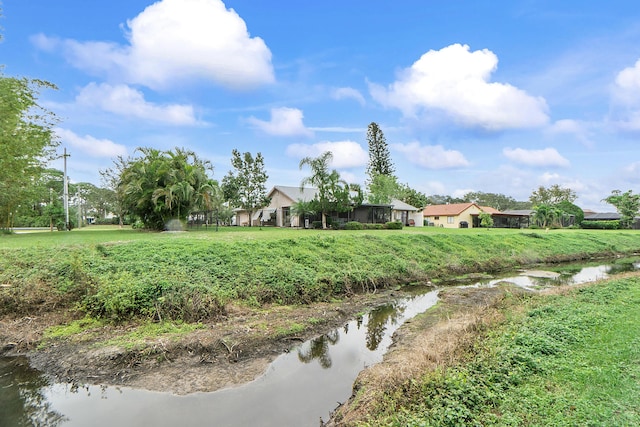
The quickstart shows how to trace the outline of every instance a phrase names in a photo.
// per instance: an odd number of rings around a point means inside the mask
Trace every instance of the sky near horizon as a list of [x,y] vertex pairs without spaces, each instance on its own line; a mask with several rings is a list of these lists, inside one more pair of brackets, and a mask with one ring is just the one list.
[[[598,211],[616,211],[601,200],[616,190],[640,192],[640,5],[636,1],[514,0],[440,1],[326,0],[321,2],[236,0],[96,0],[6,0],[2,2],[0,61],[5,75],[45,79],[60,89],[41,91],[40,103],[61,117],[56,132],[69,154],[68,171],[71,181],[100,184],[99,170],[112,166],[115,156],[136,155],[136,147],[187,148],[213,163],[218,181],[230,170],[231,149],[264,154],[269,184],[297,186],[309,171],[298,168],[300,158],[333,151],[334,166],[347,181],[364,184],[368,158],[366,132],[369,122],[376,122],[384,132],[399,181],[425,193],[460,196],[469,191],[498,192],[525,201],[538,186],[560,185],[575,190],[581,207]],[[60,159],[51,165],[62,170]]]

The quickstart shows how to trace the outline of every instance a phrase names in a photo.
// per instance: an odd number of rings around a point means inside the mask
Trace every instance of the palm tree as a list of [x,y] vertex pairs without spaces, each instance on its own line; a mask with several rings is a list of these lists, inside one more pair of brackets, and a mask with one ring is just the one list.
[[542,204],[534,207],[534,218],[536,222],[540,227],[545,228],[554,224],[561,216],[562,212],[558,209],[553,206],[545,204]]
[[329,172],[329,164],[333,158],[332,152],[328,151],[316,158],[308,157],[303,158],[300,162],[299,167],[301,170],[307,164],[311,170],[311,175],[303,179],[300,186],[301,190],[308,184],[317,188],[318,192],[316,197],[318,205],[322,215],[322,228],[326,229],[326,215],[330,208],[332,200],[331,189],[331,183],[337,173],[337,171]]
[[291,208],[291,214],[303,218],[308,216],[312,216],[316,214],[315,201],[304,201],[298,198],[298,201],[294,202]]
[[165,152],[148,148],[141,148],[142,158],[129,162],[121,174],[119,185],[124,195],[124,203],[132,213],[140,217],[147,228],[161,230],[169,220],[174,219],[185,221],[192,210],[207,204],[210,198],[211,186],[207,171],[212,168],[209,162],[199,159],[194,152],[177,148],[173,151]]

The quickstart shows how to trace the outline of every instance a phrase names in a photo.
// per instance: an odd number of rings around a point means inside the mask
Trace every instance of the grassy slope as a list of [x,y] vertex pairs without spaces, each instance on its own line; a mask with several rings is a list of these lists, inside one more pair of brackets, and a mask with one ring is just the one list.
[[216,233],[212,230],[173,234],[94,229],[60,233],[38,233],[0,237],[0,314],[26,314],[59,306],[76,307],[92,315],[116,320],[157,315],[164,317],[194,321],[221,313],[230,300],[240,300],[256,305],[271,302],[291,304],[325,300],[351,292],[404,282],[418,281],[478,271],[497,270],[545,260],[577,259],[596,254],[621,253],[640,250],[640,239],[635,231],[556,230],[549,232],[541,231],[413,228],[401,230],[347,231],[313,231],[309,230],[228,228]]
[[378,408],[369,414],[369,420],[357,425],[368,426],[453,426],[457,425],[536,426],[640,426],[640,278],[634,277],[613,280],[570,291],[562,295],[538,295],[515,299],[507,309],[508,320],[496,327],[470,351],[464,362],[436,372],[428,372],[404,385],[387,391]]

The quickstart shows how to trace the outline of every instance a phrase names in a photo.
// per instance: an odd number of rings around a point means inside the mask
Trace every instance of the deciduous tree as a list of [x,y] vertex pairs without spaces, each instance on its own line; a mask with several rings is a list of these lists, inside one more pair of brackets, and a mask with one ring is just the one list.
[[400,200],[408,204],[417,208],[422,208],[426,207],[429,203],[429,197],[423,193],[416,190],[412,188],[407,184],[401,184],[399,193],[396,197]]
[[53,157],[54,150],[58,143],[52,128],[57,121],[56,115],[38,105],[39,89],[56,89],[53,84],[40,80],[22,78],[8,77],[0,73],[0,228],[10,228],[18,206],[29,201],[32,187],[39,178],[47,161]]
[[530,201],[535,209],[535,206],[544,204],[551,205],[556,205],[561,202],[566,201],[573,203],[577,197],[576,192],[568,188],[563,188],[556,184],[555,184],[548,188],[541,186],[536,190],[533,191],[529,198]]
[[489,206],[501,211],[512,209],[526,209],[530,208],[530,202],[518,202],[513,197],[497,193],[473,192],[468,192],[463,197],[466,201],[475,203],[481,206]]
[[112,192],[113,196],[113,202],[112,207],[113,211],[118,217],[120,227],[124,226],[124,216],[128,213],[125,204],[125,200],[124,187],[119,185],[120,179],[124,171],[132,160],[130,159],[126,159],[122,156],[118,156],[114,159],[112,167],[99,171],[102,183],[104,187]]
[[[268,178],[265,168],[262,154],[258,152],[255,158],[248,151],[242,154],[237,150],[233,148],[231,163],[235,171],[230,171],[223,179],[223,192],[232,204],[246,210],[251,218],[256,210],[268,205],[270,201],[267,197],[265,184]],[[250,227],[252,222],[250,219],[249,223]]]
[[398,183],[396,177],[392,175],[378,174],[371,179],[368,186],[369,191],[368,196],[368,202],[374,204],[389,204],[393,198],[395,198],[401,193],[401,187]]
[[616,207],[617,211],[621,216],[620,224],[621,228],[631,228],[635,218],[639,213],[640,209],[640,194],[633,194],[632,190],[629,190],[623,193],[619,190],[613,190],[611,195],[604,199],[604,201]]

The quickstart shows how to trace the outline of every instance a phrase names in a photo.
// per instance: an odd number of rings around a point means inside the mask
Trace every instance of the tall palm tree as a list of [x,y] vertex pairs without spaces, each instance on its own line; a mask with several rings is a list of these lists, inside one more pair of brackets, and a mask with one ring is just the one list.
[[[329,172],[329,164],[333,158],[332,152],[328,151],[316,158],[308,157],[303,158],[300,162],[299,167],[301,170],[306,164],[311,170],[311,175],[303,179],[300,186],[301,190],[307,185],[311,185],[317,188],[318,192],[316,197],[322,216],[322,228],[326,229],[326,215],[331,207],[332,198],[331,193],[332,173],[337,171]],[[334,174],[333,179],[336,179]]]

